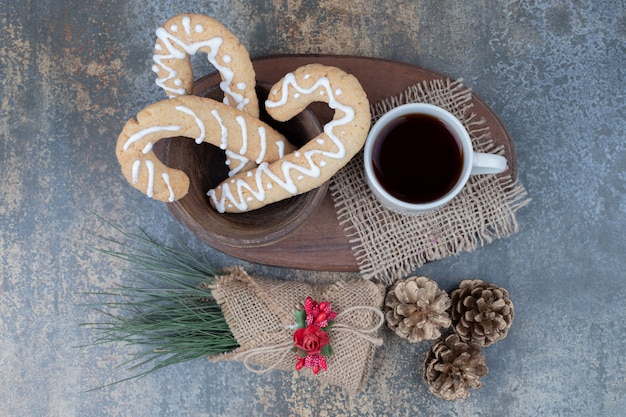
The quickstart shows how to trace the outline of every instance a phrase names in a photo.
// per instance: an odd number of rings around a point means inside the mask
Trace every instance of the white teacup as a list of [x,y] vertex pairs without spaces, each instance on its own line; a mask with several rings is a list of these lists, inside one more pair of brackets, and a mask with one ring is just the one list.
[[499,155],[474,152],[469,134],[461,122],[452,114],[440,107],[423,103],[409,103],[395,108],[384,114],[371,128],[364,147],[364,161],[366,178],[370,189],[383,206],[395,212],[406,215],[420,215],[442,207],[460,193],[471,175],[484,174],[495,174],[505,171],[507,167],[507,160]]

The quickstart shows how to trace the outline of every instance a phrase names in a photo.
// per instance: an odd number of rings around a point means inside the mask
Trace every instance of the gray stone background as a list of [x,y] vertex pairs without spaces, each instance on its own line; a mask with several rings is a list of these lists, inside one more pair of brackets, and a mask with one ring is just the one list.
[[[620,416],[626,407],[625,319],[626,184],[626,3],[622,1],[483,0],[479,1],[297,0],[220,0],[210,1],[82,0],[0,2],[0,416],[349,416]],[[385,347],[378,350],[372,375],[363,393],[351,397],[335,388],[323,388],[288,371],[255,376],[238,363],[211,363],[201,360],[166,369],[142,379],[91,392],[87,390],[131,375],[118,366],[132,353],[122,345],[76,348],[91,341],[94,334],[78,324],[99,318],[86,294],[128,281],[122,265],[92,250],[106,244],[97,236],[116,237],[96,216],[102,215],[130,232],[142,227],[164,244],[180,239],[221,267],[240,264],[256,275],[315,281],[354,278],[356,274],[292,271],[244,262],[219,253],[198,241],[171,217],[163,204],[151,201],[123,182],[114,154],[115,141],[123,123],[146,105],[163,97],[150,72],[154,30],[171,16],[188,10],[216,17],[235,32],[254,57],[286,53],[316,53],[370,56],[408,62],[460,79],[493,108],[511,132],[517,148],[520,179],[533,201],[518,212],[519,233],[471,252],[426,265],[417,272],[432,277],[449,291],[463,279],[479,277],[509,289],[517,314],[508,338],[486,349],[490,372],[481,388],[465,401],[447,402],[430,396],[418,370],[429,344],[410,345],[385,332]]]

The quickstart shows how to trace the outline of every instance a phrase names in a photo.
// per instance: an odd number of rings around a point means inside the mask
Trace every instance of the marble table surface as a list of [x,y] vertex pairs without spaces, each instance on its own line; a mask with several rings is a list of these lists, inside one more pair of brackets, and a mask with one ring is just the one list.
[[[383,416],[619,416],[626,406],[625,319],[626,279],[626,3],[622,0],[538,1],[496,0],[471,2],[359,0],[345,1],[250,0],[180,1],[110,0],[0,1],[0,35],[0,416]],[[371,377],[362,393],[351,395],[283,370],[254,375],[238,362],[211,363],[202,359],[163,369],[140,380],[133,380],[94,391],[88,390],[132,375],[122,365],[132,351],[120,344],[78,348],[93,341],[93,333],[79,324],[99,319],[88,294],[128,282],[122,264],[94,250],[107,244],[103,238],[118,236],[98,219],[100,215],[130,232],[143,228],[158,241],[171,245],[180,239],[219,268],[238,264],[256,276],[323,282],[359,277],[358,273],[291,270],[241,261],[201,243],[172,217],[163,203],[152,201],[124,183],[114,153],[116,139],[125,121],[150,103],[163,98],[151,71],[155,30],[170,17],[183,12],[203,13],[219,19],[243,41],[253,58],[277,54],[331,54],[376,57],[416,65],[462,80],[495,111],[516,141],[518,180],[533,200],[517,212],[518,232],[475,250],[424,265],[414,273],[434,278],[444,290],[454,289],[463,279],[480,278],[508,289],[517,312],[509,336],[486,351],[490,372],[467,400],[449,402],[430,395],[419,370],[429,344],[411,344],[384,330],[384,347],[377,350]],[[196,73],[213,71],[208,62],[194,61]]]

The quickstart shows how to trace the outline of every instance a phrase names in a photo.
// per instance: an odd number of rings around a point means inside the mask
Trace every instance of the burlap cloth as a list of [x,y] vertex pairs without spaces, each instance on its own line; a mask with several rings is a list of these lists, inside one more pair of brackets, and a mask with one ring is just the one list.
[[[465,251],[471,251],[480,246],[518,231],[515,212],[528,202],[526,190],[508,175],[484,175],[472,176],[461,194],[446,206],[436,211],[420,217],[408,217],[391,212],[380,205],[368,188],[364,174],[362,151],[343,169],[333,177],[330,186],[339,221],[349,239],[353,253],[363,277],[390,284],[405,276],[428,261],[436,260]],[[504,148],[495,146],[490,130],[485,121],[471,112],[471,91],[459,81],[438,79],[422,82],[410,87],[400,95],[386,99],[371,106],[372,124],[387,111],[402,104],[413,102],[425,102],[440,106],[452,113],[464,124],[470,135],[475,151],[502,154]]]
[[[233,267],[225,275],[218,277],[212,288],[213,296],[220,305],[228,325],[240,346],[234,351],[211,358],[215,360],[234,360],[244,362],[250,371],[263,372],[271,369],[292,370],[309,376],[324,383],[339,386],[353,394],[363,388],[371,370],[375,348],[383,343],[377,333],[384,320],[381,310],[384,297],[384,286],[363,280],[322,285],[313,285],[309,283],[256,278],[249,276],[241,267]],[[294,311],[301,308],[307,296],[319,301],[328,301],[339,315],[328,333],[335,353],[327,358],[328,370],[313,376],[309,368],[295,371],[296,354],[292,352],[294,328]]]

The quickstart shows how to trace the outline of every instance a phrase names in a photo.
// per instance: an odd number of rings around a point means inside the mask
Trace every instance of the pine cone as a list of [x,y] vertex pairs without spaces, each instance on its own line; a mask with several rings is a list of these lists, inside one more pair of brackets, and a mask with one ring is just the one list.
[[465,341],[472,341],[486,347],[506,337],[514,316],[514,308],[509,296],[508,291],[493,284],[488,284],[480,280],[463,280],[458,289],[454,290],[451,295],[452,309],[451,313],[454,329],[461,339]]
[[388,327],[400,336],[407,339],[412,343],[435,339],[441,336],[440,328],[446,328],[452,326],[448,310],[451,304],[448,294],[439,288],[436,282],[426,277],[411,277],[397,282],[388,290],[385,301],[385,315]]
[[478,389],[482,387],[482,383],[479,378],[488,374],[488,367],[481,346],[473,342],[462,342],[457,334],[451,334],[440,339],[432,346],[427,354],[424,364],[424,380],[428,384],[430,392],[437,396],[450,401],[468,398],[470,394],[470,388]]

